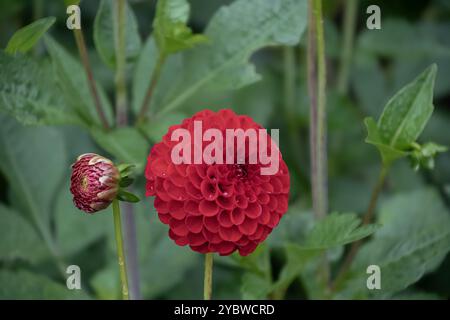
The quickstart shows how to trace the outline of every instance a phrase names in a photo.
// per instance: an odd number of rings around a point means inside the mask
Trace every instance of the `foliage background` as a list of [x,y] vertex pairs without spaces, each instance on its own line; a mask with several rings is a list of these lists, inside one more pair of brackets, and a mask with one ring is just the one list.
[[[299,45],[289,49],[279,46],[267,47],[252,54],[251,59],[262,80],[238,90],[213,91],[201,90],[177,109],[150,121],[147,131],[148,142],[136,129],[124,129],[110,135],[72,125],[49,126],[21,125],[11,115],[4,92],[31,93],[28,98],[50,103],[54,97],[45,98],[48,92],[60,92],[55,103],[64,106],[67,92],[58,88],[52,77],[47,46],[41,40],[30,55],[38,62],[11,67],[3,54],[0,59],[0,112],[0,130],[0,298],[87,298],[110,299],[120,298],[111,210],[89,217],[73,207],[69,190],[69,166],[79,154],[89,152],[101,153],[122,161],[144,163],[152,141],[158,140],[168,125],[205,107],[216,109],[227,107],[249,115],[266,127],[281,129],[281,149],[291,171],[292,187],[290,209],[266,243],[253,255],[246,259],[231,257],[215,259],[213,298],[265,298],[279,292],[286,298],[324,298],[324,293],[310,278],[315,262],[313,258],[308,266],[302,266],[302,254],[290,245],[301,243],[312,226],[308,144],[309,110],[307,95],[305,33]],[[348,95],[341,95],[336,89],[342,43],[342,28],[344,1],[324,1],[328,72],[329,186],[331,211],[364,213],[380,164],[376,149],[364,142],[366,134],[363,123],[364,116],[378,117],[388,99],[429,65],[437,62],[438,68],[434,100],[435,111],[420,139],[450,146],[450,4],[444,0],[412,1],[359,1],[355,46],[350,70]],[[423,244],[419,235],[426,229],[430,234],[448,239],[450,232],[450,157],[448,153],[437,157],[434,171],[412,171],[407,161],[398,161],[390,173],[378,207],[378,220],[382,225],[358,256],[355,268],[372,260],[394,270],[384,279],[387,289],[375,294],[364,291],[365,280],[358,282],[358,272],[334,298],[450,298],[450,241],[424,249],[425,253],[409,254]],[[203,257],[168,240],[166,227],[159,222],[149,199],[145,199],[135,207],[142,298],[186,299],[201,298],[203,282]],[[1,0],[0,5],[0,46],[4,48],[14,31],[40,17],[55,16],[57,21],[49,33],[74,57],[78,57],[73,35],[65,26],[66,16],[63,1]],[[82,1],[82,23],[95,76],[110,100],[114,97],[114,73],[101,60],[94,47],[93,28],[99,1]],[[155,9],[154,1],[129,1],[137,20],[141,41],[128,65],[129,82],[137,77],[140,52],[155,53],[145,40],[150,35]],[[233,1],[190,0],[191,14],[189,24],[196,33],[202,32],[218,8]],[[74,263],[81,267],[83,291],[68,291],[58,267]],[[370,31],[365,28],[365,8],[371,4],[379,4],[382,11],[382,30]],[[344,247],[338,246],[329,251],[333,273],[341,260]],[[68,70],[75,83],[84,81],[84,75],[68,62],[58,68]],[[23,122],[33,124],[37,121],[24,109],[22,114],[14,114]],[[138,181],[134,191],[142,194],[144,181]],[[48,230],[46,239],[37,231],[40,227]],[[163,78],[160,82],[169,90],[171,82]],[[130,97],[137,90],[130,85]],[[164,99],[155,95],[156,104]],[[27,104],[17,98],[18,104]]]

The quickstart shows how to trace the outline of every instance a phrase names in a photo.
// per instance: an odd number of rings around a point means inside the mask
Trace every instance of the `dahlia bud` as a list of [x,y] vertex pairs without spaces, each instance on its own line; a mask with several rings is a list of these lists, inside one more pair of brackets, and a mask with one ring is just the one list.
[[119,191],[120,173],[111,160],[93,153],[88,153],[79,156],[76,161],[72,166],[72,170],[70,191],[73,195],[73,202],[77,208],[88,213],[93,213],[104,209],[109,206],[111,202],[115,199]]

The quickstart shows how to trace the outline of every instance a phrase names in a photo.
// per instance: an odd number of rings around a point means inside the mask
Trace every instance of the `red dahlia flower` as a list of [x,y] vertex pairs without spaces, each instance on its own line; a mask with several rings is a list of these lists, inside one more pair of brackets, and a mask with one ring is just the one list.
[[119,185],[120,175],[118,170],[114,165],[112,161],[108,159],[93,153],[87,153],[79,156],[76,161],[72,166],[72,170],[70,191],[73,195],[73,201],[76,207],[88,213],[93,213],[105,209],[116,197],[119,190]]
[[[202,136],[207,129],[216,128],[225,136],[226,129],[264,129],[247,116],[237,115],[232,110],[221,110],[216,113],[209,110],[204,110],[185,120],[181,124],[171,126],[161,142],[154,145],[149,155],[145,173],[147,181],[146,196],[155,196],[154,205],[161,221],[169,226],[169,235],[179,246],[189,245],[192,250],[202,253],[217,252],[221,255],[228,255],[238,250],[241,255],[248,255],[256,249],[257,245],[266,239],[288,208],[288,197],[290,185],[289,171],[278,149],[269,147],[271,139],[268,135],[268,154],[273,150],[278,158],[279,167],[273,175],[261,175],[261,168],[268,167],[259,160],[255,163],[249,161],[252,150],[245,157],[245,164],[225,164],[229,161],[217,161],[211,164],[194,162],[194,154],[182,155],[192,159],[180,164],[174,164],[172,152],[180,140],[172,141],[172,133],[179,128],[185,129],[194,136],[195,122],[202,121]],[[195,140],[191,143],[192,149],[203,149],[212,142]],[[234,145],[231,149],[235,157],[239,148],[234,140]],[[223,139],[223,150],[231,150]],[[250,150],[248,138],[245,147]],[[258,136],[258,144],[262,138]],[[223,154],[219,159],[224,160]]]

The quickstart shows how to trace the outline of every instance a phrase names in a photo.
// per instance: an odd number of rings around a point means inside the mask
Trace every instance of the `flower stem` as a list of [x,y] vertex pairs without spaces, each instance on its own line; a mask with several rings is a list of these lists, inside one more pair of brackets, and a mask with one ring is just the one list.
[[[126,65],[126,41],[125,37],[126,17],[126,0],[114,0],[114,10],[115,14],[114,25],[115,42],[116,64],[116,73],[115,77],[116,93],[116,121],[118,127],[124,127],[128,124],[127,109]],[[135,216],[133,211],[134,209],[132,205],[124,204],[124,228],[123,233],[125,241],[126,253],[126,261],[129,267],[130,295],[132,299],[140,299],[139,275],[137,249],[137,242]]]
[[[317,220],[326,217],[328,209],[327,171],[326,120],[326,74],[325,51],[324,34],[322,12],[322,0],[309,0],[308,13],[309,17],[308,26],[308,82],[310,102],[310,152],[312,191],[313,209]],[[320,264],[318,270],[318,278],[324,288],[328,289],[330,269],[326,251],[320,259]]]
[[205,256],[205,262],[204,283],[204,300],[211,300],[212,290],[212,281],[213,257],[213,253],[206,253]]
[[[362,225],[366,225],[370,223],[373,219],[378,198],[384,184],[386,176],[389,170],[389,167],[383,165],[382,169],[380,171],[378,179],[376,183],[372,192],[368,208],[363,218]],[[341,281],[350,268],[352,263],[358,252],[362,243],[362,239],[353,243],[348,253],[345,258],[343,263],[337,274],[332,286],[333,291]]]
[[344,95],[347,93],[348,89],[349,76],[350,72],[350,68],[352,60],[352,56],[354,39],[356,20],[358,4],[358,0],[348,0],[344,2],[345,8],[343,30],[343,48],[341,52],[340,60],[340,64],[338,78],[337,82],[338,92]]
[[115,17],[114,22],[116,68],[115,80],[116,98],[116,121],[119,126],[127,123],[127,91],[125,74],[126,70],[126,46],[125,37],[126,17],[125,6],[126,0],[115,0],[114,6]]
[[106,129],[110,128],[102,106],[98,93],[91,66],[90,63],[84,38],[83,33],[81,29],[74,29],[74,34],[79,53],[87,78],[90,91],[93,98],[95,107],[98,114],[101,122],[104,128]]
[[139,123],[145,120],[146,115],[151,102],[154,90],[159,79],[161,74],[162,67],[165,61],[166,57],[166,55],[159,55],[159,56],[156,63],[149,86],[147,91],[140,111],[137,122]]
[[324,33],[322,15],[322,4],[321,0],[310,0],[309,42],[308,45],[309,93],[311,102],[310,121],[311,167],[313,203],[314,211],[317,218],[322,218],[326,215],[328,208],[327,171],[326,122],[326,96],[325,92],[326,86],[326,75],[325,52]]
[[123,244],[122,231],[121,222],[120,207],[118,199],[113,199],[113,213],[114,219],[115,235],[117,248],[118,262],[120,271],[121,289],[123,300],[129,300],[128,281],[126,267],[126,262]]

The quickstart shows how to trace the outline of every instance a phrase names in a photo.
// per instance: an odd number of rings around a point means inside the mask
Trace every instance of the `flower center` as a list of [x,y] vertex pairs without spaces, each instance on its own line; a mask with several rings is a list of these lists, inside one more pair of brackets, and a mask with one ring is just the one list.
[[82,191],[85,192],[87,191],[89,182],[87,176],[83,176],[83,177],[80,182],[80,186]]

